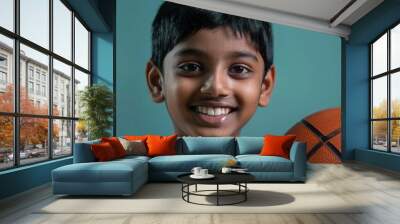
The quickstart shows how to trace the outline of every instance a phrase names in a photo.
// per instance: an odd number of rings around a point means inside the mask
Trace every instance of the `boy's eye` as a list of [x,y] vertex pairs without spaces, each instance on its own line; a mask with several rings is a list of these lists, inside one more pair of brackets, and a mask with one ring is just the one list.
[[179,65],[178,68],[185,72],[199,72],[201,69],[200,65],[196,63],[186,63]]
[[252,71],[249,68],[243,65],[232,65],[229,69],[229,73],[234,76],[239,76],[241,77],[246,76]]

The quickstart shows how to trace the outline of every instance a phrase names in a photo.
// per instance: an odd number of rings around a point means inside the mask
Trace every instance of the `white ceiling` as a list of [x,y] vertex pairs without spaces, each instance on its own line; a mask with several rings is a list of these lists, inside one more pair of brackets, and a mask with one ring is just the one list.
[[332,34],[347,38],[351,31],[351,25],[357,21],[363,16],[384,1],[382,0],[167,0],[169,1],[197,7],[231,14],[286,25]]
[[280,11],[298,15],[305,16],[318,19],[329,20],[352,0],[252,0],[248,1],[238,0],[225,0],[229,2],[240,3],[268,9],[274,9]]

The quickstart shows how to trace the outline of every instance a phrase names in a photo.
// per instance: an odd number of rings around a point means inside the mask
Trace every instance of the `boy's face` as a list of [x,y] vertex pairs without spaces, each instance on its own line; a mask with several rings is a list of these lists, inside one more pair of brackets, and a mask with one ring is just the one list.
[[154,101],[161,102],[165,100],[168,111],[173,121],[178,136],[238,136],[242,128],[255,112],[258,106],[267,106],[274,84],[275,71],[273,65],[265,75],[263,58],[248,39],[243,36],[235,36],[233,32],[227,28],[220,27],[215,29],[202,29],[178,44],[166,55],[163,64],[164,75],[150,62],[147,67],[147,80]]

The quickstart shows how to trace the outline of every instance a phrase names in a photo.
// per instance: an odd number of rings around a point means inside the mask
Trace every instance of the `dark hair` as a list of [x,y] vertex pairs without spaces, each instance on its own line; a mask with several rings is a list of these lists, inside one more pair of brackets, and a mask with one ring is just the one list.
[[270,23],[257,20],[240,17],[212,11],[177,4],[169,2],[164,2],[160,7],[152,25],[152,60],[159,69],[163,71],[163,61],[166,55],[178,44],[201,29],[213,29],[219,27],[229,27],[236,35],[249,37],[251,41],[264,59],[265,66],[264,67],[267,72],[273,62],[272,32]]

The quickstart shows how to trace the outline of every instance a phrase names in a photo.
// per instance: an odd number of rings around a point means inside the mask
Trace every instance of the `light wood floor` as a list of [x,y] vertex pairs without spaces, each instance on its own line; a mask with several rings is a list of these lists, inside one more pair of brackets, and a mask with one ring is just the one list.
[[55,200],[49,185],[42,186],[28,192],[0,201],[0,223],[10,223],[46,224],[55,223],[59,224],[70,223],[79,223],[90,224],[94,223],[115,224],[185,224],[218,224],[222,223],[235,224],[241,223],[252,224],[267,223],[271,224],[280,223],[300,223],[304,224],[323,223],[359,223],[400,224],[400,174],[387,171],[357,163],[348,163],[340,165],[310,165],[308,173],[308,183],[316,183],[333,192],[350,203],[352,201],[363,202],[368,205],[360,213],[354,214],[149,214],[41,214],[33,213],[37,208]]

